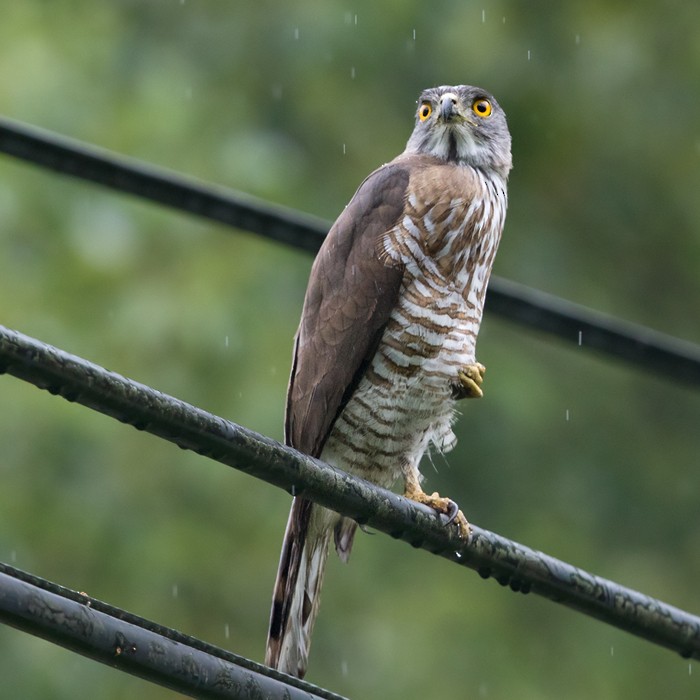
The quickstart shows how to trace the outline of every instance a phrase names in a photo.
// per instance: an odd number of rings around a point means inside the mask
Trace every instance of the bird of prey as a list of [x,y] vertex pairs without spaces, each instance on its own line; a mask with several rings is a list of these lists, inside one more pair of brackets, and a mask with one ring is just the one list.
[[[457,442],[452,429],[456,399],[481,396],[484,366],[476,361],[475,350],[487,285],[506,216],[508,175],[512,165],[511,140],[503,110],[489,93],[478,87],[459,85],[426,89],[419,98],[414,129],[402,154],[369,175],[331,228],[313,264],[295,342],[285,415],[285,444],[388,489],[402,476],[405,496],[449,515],[466,539],[470,526],[453,501],[422,491],[419,462],[430,446],[445,453]],[[357,523],[297,495],[291,507],[274,592],[265,663],[300,678],[306,671],[311,632],[318,612],[321,586],[331,539],[341,560],[348,561]]]

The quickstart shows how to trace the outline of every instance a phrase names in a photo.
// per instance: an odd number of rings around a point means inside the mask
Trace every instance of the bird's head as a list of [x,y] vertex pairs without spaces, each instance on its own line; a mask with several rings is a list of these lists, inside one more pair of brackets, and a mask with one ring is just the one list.
[[505,179],[512,167],[511,148],[511,139],[503,110],[489,93],[478,87],[461,85],[437,87],[425,90],[420,96],[414,130],[407,144],[406,152],[429,154],[450,162],[466,164],[488,171],[495,171]]

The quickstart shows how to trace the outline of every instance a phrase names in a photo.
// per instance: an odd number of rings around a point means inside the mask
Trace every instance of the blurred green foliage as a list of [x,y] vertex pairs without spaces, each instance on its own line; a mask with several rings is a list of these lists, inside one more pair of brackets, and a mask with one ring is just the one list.
[[[418,92],[429,85],[464,82],[488,87],[505,107],[514,139],[511,207],[495,273],[700,343],[700,42],[700,4],[689,2],[542,2],[439,0],[220,3],[209,0],[122,0],[111,2],[25,0],[6,4],[0,24],[0,110],[8,116],[328,218],[336,216],[366,173],[404,149]],[[0,157],[0,322],[279,439],[291,347],[311,260],[303,254]],[[426,463],[428,486],[455,497],[473,522],[692,611],[700,610],[700,442],[698,393],[514,327],[496,318],[485,318],[478,357],[488,366],[485,400],[464,404],[456,452]],[[0,559],[253,658],[261,660],[272,586],[289,499],[280,491],[5,376],[0,382]],[[523,597],[383,536],[359,538],[349,567],[330,562],[308,679],[355,698],[523,698],[528,700],[699,697],[700,671],[673,654],[533,596]],[[0,629],[2,696],[36,699],[174,697],[170,693],[4,627]]]

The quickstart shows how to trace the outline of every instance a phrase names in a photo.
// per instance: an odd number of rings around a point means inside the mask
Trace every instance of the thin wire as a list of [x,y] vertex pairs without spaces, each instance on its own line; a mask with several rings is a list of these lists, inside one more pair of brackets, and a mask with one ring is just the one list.
[[0,117],[0,151],[38,166],[148,200],[242,230],[249,231],[312,253],[317,251],[328,229],[327,223],[318,218],[264,202],[251,196],[200,182],[192,178],[102,149],[43,130]]
[[[43,130],[0,117],[0,151],[42,167],[140,197],[239,229],[248,231],[312,253],[317,251],[330,225],[323,220],[259,200],[244,194],[216,187]],[[619,320],[502,278],[492,277],[486,302],[486,311],[577,346],[620,359],[645,371],[681,382],[685,386],[700,387],[700,346],[644,327]]]
[[128,673],[196,698],[255,700],[262,697],[272,700],[345,700],[338,695],[207,643],[101,602],[82,593],[77,593],[44,579],[0,563],[0,621]]
[[468,542],[461,541],[455,528],[445,527],[434,511],[300,453],[224,419],[24,335],[0,326],[0,370],[174,443],[314,501],[368,526],[479,572],[482,577],[492,577],[517,592],[534,592],[690,658],[700,659],[700,618],[653,598],[594,575],[476,526]]

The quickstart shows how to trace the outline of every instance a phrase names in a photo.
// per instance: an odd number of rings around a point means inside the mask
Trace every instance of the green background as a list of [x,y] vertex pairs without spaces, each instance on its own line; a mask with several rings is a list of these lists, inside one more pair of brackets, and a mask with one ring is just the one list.
[[[693,2],[497,2],[385,0],[271,2],[27,0],[5,4],[0,23],[0,113],[332,220],[365,175],[404,149],[420,89],[436,84],[471,83],[492,90],[506,111],[513,136],[511,203],[495,273],[674,335],[700,343],[700,4]],[[312,257],[305,254],[0,157],[0,322],[280,440],[291,347]],[[426,463],[427,486],[454,497],[474,523],[693,612],[700,613],[700,393],[595,355],[561,343],[487,315],[480,335],[479,358],[488,368],[484,400],[464,403],[455,452]],[[281,491],[6,376],[0,378],[0,560],[261,661],[271,592],[290,498]],[[534,596],[517,595],[447,562],[380,535],[358,537],[349,566],[331,560],[307,678],[352,698],[614,699],[700,696],[700,670],[674,654]],[[0,627],[0,696],[26,699],[176,697],[168,692],[6,627]]]

